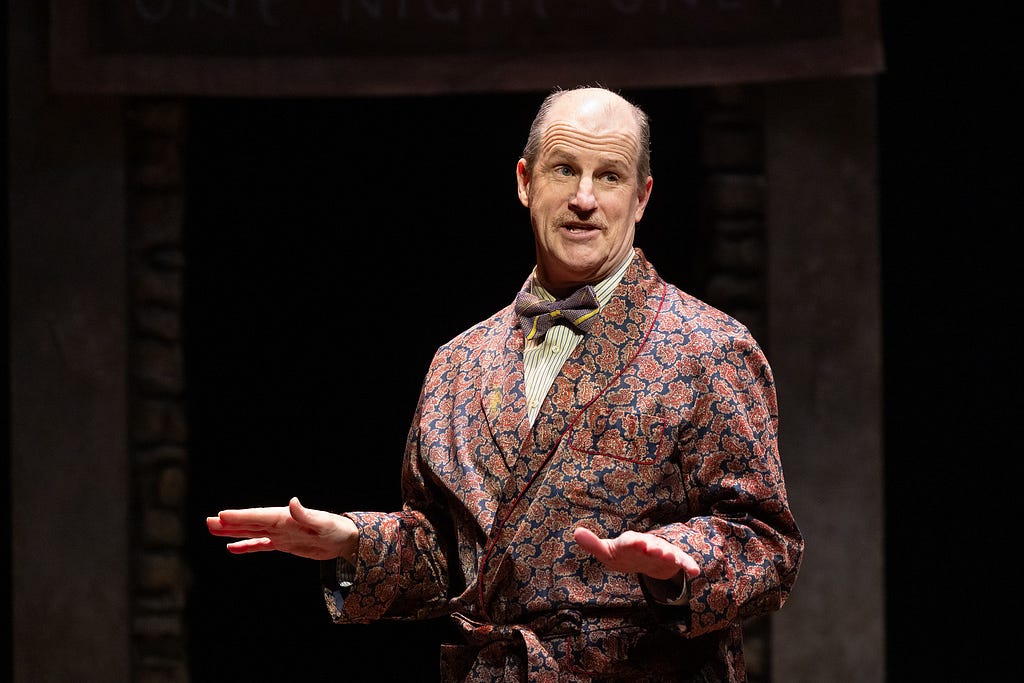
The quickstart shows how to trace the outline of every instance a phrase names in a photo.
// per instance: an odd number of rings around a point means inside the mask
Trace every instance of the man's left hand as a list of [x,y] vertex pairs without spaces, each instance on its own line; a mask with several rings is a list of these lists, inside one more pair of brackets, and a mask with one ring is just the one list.
[[624,572],[643,574],[654,579],[665,580],[674,578],[681,572],[691,579],[699,574],[699,567],[694,559],[677,547],[663,539],[652,534],[632,531],[627,531],[615,538],[603,539],[584,527],[577,527],[574,532],[574,538],[581,547],[611,569]]

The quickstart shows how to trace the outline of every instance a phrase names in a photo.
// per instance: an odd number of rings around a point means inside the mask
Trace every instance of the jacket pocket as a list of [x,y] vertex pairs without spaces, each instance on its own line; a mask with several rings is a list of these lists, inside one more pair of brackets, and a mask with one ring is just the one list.
[[573,430],[568,443],[571,462],[563,486],[566,497],[573,505],[604,517],[608,533],[619,533],[625,528],[641,529],[644,525],[642,517],[662,504],[672,495],[671,484],[675,468],[670,461],[671,444],[666,435],[665,423],[661,416],[637,413],[613,408],[605,408],[590,412]]
[[570,441],[570,448],[578,453],[592,457],[600,456],[641,465],[654,465],[660,458],[665,432],[664,420],[660,415],[642,414],[615,408],[591,408],[583,420],[573,430]]

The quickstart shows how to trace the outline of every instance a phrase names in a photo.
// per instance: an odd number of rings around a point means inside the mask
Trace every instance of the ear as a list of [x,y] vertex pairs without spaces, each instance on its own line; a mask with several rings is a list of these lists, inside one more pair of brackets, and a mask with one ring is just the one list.
[[653,185],[653,176],[648,176],[645,183],[638,188],[638,205],[635,211],[634,223],[640,222],[650,197]]
[[529,188],[530,178],[526,160],[522,158],[518,161],[516,169],[518,192],[519,198],[524,207],[529,207]]

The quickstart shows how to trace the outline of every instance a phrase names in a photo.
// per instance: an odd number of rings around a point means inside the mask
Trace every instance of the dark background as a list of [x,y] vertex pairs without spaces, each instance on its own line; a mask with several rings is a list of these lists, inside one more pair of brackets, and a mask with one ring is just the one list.
[[[510,302],[534,266],[534,249],[528,214],[516,194],[515,166],[542,93],[420,98],[249,101],[197,100],[190,107],[186,203],[185,357],[190,436],[189,556],[194,570],[188,622],[194,681],[281,680],[302,669],[304,680],[336,680],[339,665],[319,653],[366,653],[367,657],[346,657],[345,670],[367,680],[436,680],[439,643],[450,631],[449,621],[335,627],[325,611],[315,563],[267,554],[231,558],[200,522],[223,508],[284,504],[297,494],[306,506],[334,510],[396,510],[401,506],[399,466],[421,383],[435,348]],[[692,95],[679,91],[634,91],[655,125],[652,158],[661,195],[644,216],[637,243],[652,253],[663,276],[685,283],[698,207],[698,154]],[[275,652],[268,658],[227,657],[210,646],[222,632],[261,621],[267,630],[246,628],[246,641],[254,650]],[[402,655],[386,658],[392,640]]]
[[[1020,373],[1017,241],[1022,183],[1018,140],[1020,63],[1006,8],[905,2],[881,4],[887,67],[879,82],[885,407],[887,637],[888,680],[1005,680],[1017,662],[1019,516],[1014,514],[1021,480],[1017,436]],[[396,222],[373,219],[402,213],[402,240],[431,240],[434,204],[459,207],[464,193],[487,192],[492,201],[469,223],[459,210],[451,217],[467,239],[452,241],[449,269],[474,267],[465,243],[515,235],[525,218],[514,195],[513,160],[488,153],[470,160],[454,179],[433,163],[453,150],[431,149],[394,157],[379,181],[389,188],[351,207],[337,207],[324,187],[300,195],[266,223],[277,227],[274,262],[260,263],[264,255],[238,253],[229,277],[252,289],[253,309],[230,318],[209,289],[201,339],[193,321],[191,344],[225,344],[216,330],[250,324],[255,349],[231,348],[238,355],[192,371],[221,376],[220,393],[191,399],[199,431],[217,420],[235,420],[247,427],[203,446],[235,460],[218,474],[238,482],[229,492],[232,505],[264,504],[298,492],[311,505],[333,506],[339,486],[365,507],[397,502],[397,461],[375,459],[398,451],[416,397],[407,378],[422,376],[432,347],[493,309],[529,268],[529,236],[526,231],[483,270],[471,271],[470,297],[456,314],[417,321],[418,342],[394,359],[378,337],[351,332],[352,322],[338,313],[339,297],[373,296],[373,278],[344,284],[318,281],[326,273],[370,272],[386,277],[406,275],[389,248]],[[312,565],[265,555],[196,566],[195,593],[210,595],[220,583],[234,586],[219,607],[226,613],[264,623],[268,636],[233,660],[254,670],[309,653],[304,648],[284,647],[298,634],[339,679],[365,654],[365,642],[383,637],[395,644],[379,665],[383,678],[412,660],[425,661],[424,676],[433,675],[442,624],[339,627],[327,624]],[[321,372],[291,378],[283,355],[262,340],[272,313],[281,341],[319,316],[321,328],[339,333],[290,341],[312,357],[329,358]],[[495,146],[516,155],[537,97],[508,96],[514,103]],[[196,665],[207,669],[194,680],[217,680],[204,656],[218,652],[214,614],[208,627],[194,617]],[[349,455],[321,469],[324,454],[304,449],[314,434],[334,434],[333,448]],[[323,168],[334,183],[365,182],[366,167],[338,161]],[[337,229],[318,231],[337,241],[308,248],[308,227],[293,220],[318,215]],[[10,509],[0,508],[1,574],[10,576]],[[236,395],[246,374],[259,372],[275,390],[255,397]],[[393,399],[384,407],[363,394],[368,377],[394,386]],[[305,295],[277,298],[274,311],[254,304],[271,285]],[[300,283],[275,281],[292,261],[309,267],[311,257],[330,261],[331,267],[291,270]],[[339,219],[375,247],[351,253]],[[388,134],[406,134],[439,121],[408,118]],[[10,581],[0,587],[0,604],[10,633]],[[276,452],[281,468],[245,458],[245,453]],[[0,432],[9,434],[9,393],[3,393]],[[670,183],[660,176],[653,206],[664,203]],[[348,377],[340,364],[354,354],[364,363]],[[372,451],[346,447],[371,436],[380,447]],[[477,125],[472,111],[456,117],[455,126]],[[4,438],[1,465],[10,472],[9,438]],[[0,264],[8,271],[6,229],[0,247]],[[419,296],[424,277],[415,273],[409,296]],[[301,622],[315,623],[315,635],[293,632]],[[0,661],[11,662],[10,639],[3,639]],[[295,491],[294,481],[318,481],[315,489]],[[223,216],[223,225],[241,223],[254,217]],[[330,631],[330,648],[322,648],[320,626]],[[262,429],[257,417],[272,414],[275,422]],[[190,240],[217,240],[220,236],[190,234]],[[193,457],[193,468],[207,467],[208,459]],[[206,514],[211,500],[192,502]],[[241,409],[251,399],[262,413]],[[503,188],[483,187],[504,176]],[[6,334],[0,352],[10,358]],[[401,421],[400,434],[386,426]],[[0,379],[10,379],[4,362]]]
[[881,2],[887,69],[879,79],[884,354],[887,631],[889,680],[1004,681],[1021,668],[1016,624],[1021,609],[1018,524],[1021,477],[1019,434],[1020,368],[1019,238],[1024,178],[1020,168],[1021,62],[1006,3],[990,3],[985,6],[914,2]]

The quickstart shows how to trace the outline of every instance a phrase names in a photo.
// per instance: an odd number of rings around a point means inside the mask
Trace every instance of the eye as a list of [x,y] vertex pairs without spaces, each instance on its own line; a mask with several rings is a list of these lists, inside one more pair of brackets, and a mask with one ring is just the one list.
[[559,165],[554,169],[557,176],[570,177],[573,173],[572,169],[565,165]]

